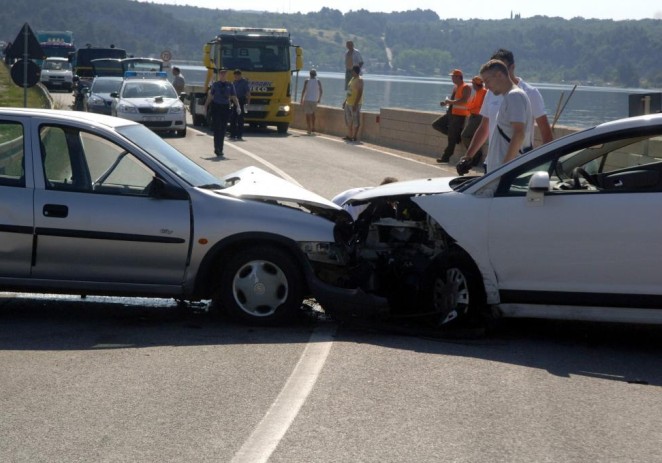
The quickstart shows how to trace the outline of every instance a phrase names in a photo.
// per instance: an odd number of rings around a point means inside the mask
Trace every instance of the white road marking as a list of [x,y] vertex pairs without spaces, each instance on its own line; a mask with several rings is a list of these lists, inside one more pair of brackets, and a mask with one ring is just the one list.
[[327,323],[318,327],[312,334],[305,349],[296,366],[279,394],[257,427],[234,456],[230,463],[259,463],[267,461],[286,433],[312,390],[324,365],[332,346],[335,327],[331,324]]

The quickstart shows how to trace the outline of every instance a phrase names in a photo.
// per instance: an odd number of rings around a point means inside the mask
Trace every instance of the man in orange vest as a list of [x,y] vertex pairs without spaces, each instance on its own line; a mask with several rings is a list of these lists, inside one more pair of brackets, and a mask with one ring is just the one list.
[[448,144],[441,157],[436,160],[439,163],[448,163],[451,157],[454,153],[455,145],[461,142],[461,134],[466,120],[469,115],[467,107],[471,94],[471,87],[464,82],[462,70],[455,69],[449,75],[452,77],[452,81],[455,86],[454,93],[455,99],[447,99],[442,103],[447,106],[451,105],[451,114],[448,132]]
[[[472,96],[467,106],[470,114],[465,127],[461,134],[462,143],[468,149],[474,134],[478,128],[482,119],[480,112],[487,90],[484,86],[482,78],[479,75],[472,78]],[[473,158],[472,166],[479,165],[482,161],[483,155],[482,148],[479,148]]]

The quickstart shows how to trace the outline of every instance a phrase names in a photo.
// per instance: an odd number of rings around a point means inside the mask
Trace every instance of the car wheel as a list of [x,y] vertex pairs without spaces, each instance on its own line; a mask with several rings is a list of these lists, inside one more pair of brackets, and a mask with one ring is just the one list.
[[268,246],[257,246],[234,254],[229,260],[222,270],[219,283],[214,298],[214,305],[223,310],[233,318],[254,324],[268,325],[281,323],[291,318],[302,305],[303,297],[303,277],[293,258],[281,249]]
[[177,132],[177,136],[181,138],[185,138],[186,137],[187,129],[185,128],[182,130],[178,130]]
[[277,133],[282,134],[286,134],[288,131],[289,127],[289,123],[279,123],[277,124],[276,125],[277,129]]
[[468,256],[457,253],[454,253],[442,258],[433,265],[430,272],[430,277],[427,292],[429,311],[434,314],[433,321],[436,325],[457,325],[478,320],[483,313],[486,306],[486,297],[481,275],[475,265]]

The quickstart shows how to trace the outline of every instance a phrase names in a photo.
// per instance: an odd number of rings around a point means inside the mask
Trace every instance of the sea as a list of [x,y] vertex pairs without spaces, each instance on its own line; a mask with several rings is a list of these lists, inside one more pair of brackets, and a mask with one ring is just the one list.
[[[643,96],[662,92],[661,90],[622,88],[586,85],[558,84],[528,82],[539,89],[544,101],[550,124],[575,128],[587,128],[605,122],[631,116],[630,100],[635,99],[639,101]],[[370,74],[366,72],[363,76],[364,80],[364,102],[361,110],[371,112],[379,112],[380,108],[399,108],[442,113],[442,108],[439,103],[449,96],[454,86],[448,77],[423,77]],[[344,84],[344,73],[328,72],[319,71],[317,77],[322,82],[323,94],[321,105],[341,107],[345,97]],[[179,65],[188,84],[203,84],[207,69],[201,66]],[[292,90],[298,102],[308,72],[302,71],[293,75]]]

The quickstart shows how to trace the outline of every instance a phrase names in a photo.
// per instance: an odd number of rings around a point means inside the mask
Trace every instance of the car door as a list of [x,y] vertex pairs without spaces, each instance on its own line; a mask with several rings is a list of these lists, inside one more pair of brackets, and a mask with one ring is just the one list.
[[33,222],[32,203],[33,193],[31,176],[25,174],[31,172],[31,160],[26,157],[25,136],[26,130],[20,120],[0,119],[0,279],[9,278],[22,278],[29,277],[31,264],[33,237]]
[[156,198],[149,194],[150,184],[158,174],[136,155],[113,142],[92,132],[66,126],[42,124],[38,128],[41,154],[40,167],[43,177],[43,187],[35,189],[35,221],[37,240],[36,252],[32,274],[36,278],[90,282],[105,282],[122,284],[179,285],[183,280],[187,262],[191,231],[189,200]]
[[[662,220],[657,212],[662,201],[662,159],[650,153],[650,142],[660,143],[659,139],[621,134],[617,138],[591,139],[569,151],[559,152],[545,158],[544,163],[529,164],[503,177],[500,192],[492,200],[489,214],[488,237],[489,255],[498,280],[503,300],[510,301],[565,304],[634,306],[651,305],[651,299],[637,296],[662,294],[662,248],[659,244],[662,233]],[[522,191],[527,179],[536,171],[545,171],[551,174],[553,188],[539,201],[529,201]]]

